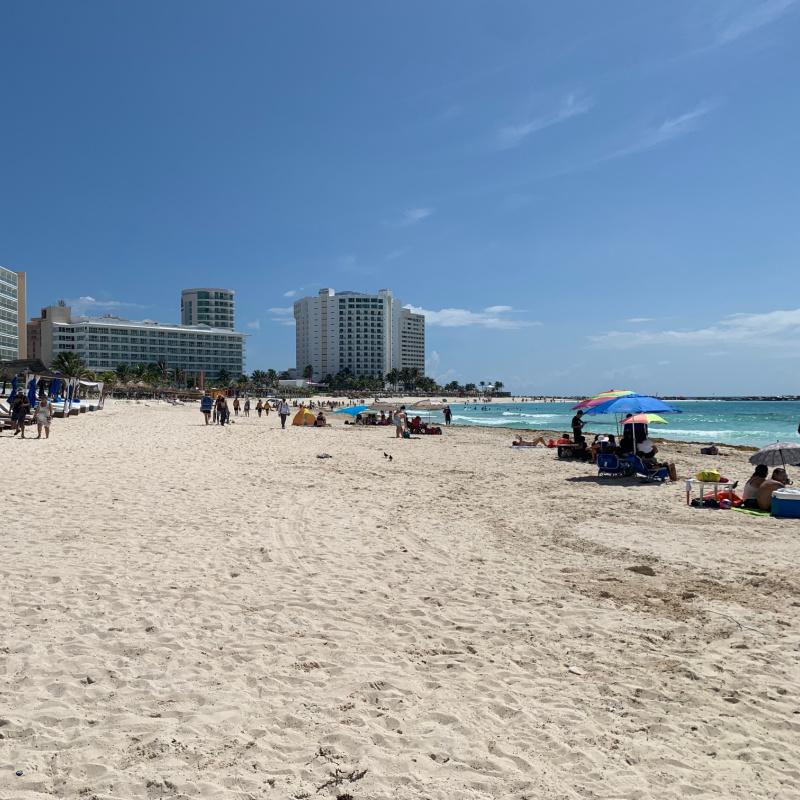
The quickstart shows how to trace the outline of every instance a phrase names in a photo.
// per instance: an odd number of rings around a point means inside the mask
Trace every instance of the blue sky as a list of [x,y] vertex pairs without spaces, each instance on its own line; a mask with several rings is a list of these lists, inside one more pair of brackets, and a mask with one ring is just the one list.
[[180,289],[213,284],[237,290],[237,327],[249,333],[247,368],[284,368],[295,361],[291,300],[325,286],[372,292],[384,287],[427,314],[428,373],[442,381],[501,381],[518,393],[590,393],[610,388],[679,394],[800,393],[800,95],[799,0],[535,3],[530,0],[407,2],[137,2],[5,3],[0,10],[0,182],[0,264],[29,274],[29,312],[63,297],[84,311],[178,322]]

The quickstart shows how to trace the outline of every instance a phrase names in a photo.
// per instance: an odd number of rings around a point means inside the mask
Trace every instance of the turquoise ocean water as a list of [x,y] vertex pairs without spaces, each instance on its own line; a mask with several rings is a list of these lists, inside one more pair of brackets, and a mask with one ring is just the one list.
[[[797,430],[800,423],[800,402],[734,401],[669,401],[673,405],[682,410],[682,414],[664,415],[668,425],[651,425],[651,434],[660,438],[676,440],[762,446],[778,441],[800,442]],[[573,403],[492,403],[484,405],[450,403],[453,424],[561,431],[570,431],[570,421],[575,412],[570,410]],[[587,416],[586,432],[593,434],[615,432],[614,417],[603,415]],[[439,423],[444,419],[438,411],[430,417]]]

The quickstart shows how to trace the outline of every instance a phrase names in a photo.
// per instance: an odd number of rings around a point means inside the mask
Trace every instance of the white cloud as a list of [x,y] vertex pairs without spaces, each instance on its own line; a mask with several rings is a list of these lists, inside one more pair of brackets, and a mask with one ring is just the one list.
[[660,124],[645,131],[638,140],[626,147],[600,159],[600,162],[646,151],[697,130],[702,120],[712,109],[712,105],[706,104],[679,116],[666,119]]
[[477,325],[487,328],[502,329],[513,329],[540,325],[543,323],[523,320],[509,316],[516,311],[510,306],[491,306],[480,312],[473,312],[465,309],[451,308],[434,311],[408,305],[404,306],[414,313],[423,314],[426,320],[426,325],[446,327],[463,327]]
[[591,99],[581,93],[571,93],[564,98],[556,110],[521,124],[501,128],[497,133],[497,146],[502,149],[509,149],[519,145],[531,134],[565,121],[575,116],[587,113],[593,106]]
[[650,345],[705,346],[713,344],[734,345],[740,347],[776,347],[791,348],[791,343],[800,339],[800,309],[790,311],[776,311],[758,314],[741,314],[731,315],[705,329],[652,331],[612,331],[589,337],[596,349],[629,349]]
[[260,321],[261,320],[257,319],[256,320],[249,322],[246,324],[247,328],[254,330],[259,330],[260,328]]
[[268,311],[272,316],[270,321],[285,326],[295,326],[296,322],[293,316],[294,309],[291,307],[277,307],[269,308]]
[[746,2],[746,9],[743,13],[737,14],[737,4],[731,0],[726,5],[727,12],[726,17],[717,26],[717,44],[721,45],[726,44],[741,38],[775,21],[796,4],[796,0],[770,0],[760,3]]
[[105,301],[96,299],[90,296],[83,296],[76,299],[69,299],[65,300],[66,304],[72,309],[73,314],[80,316],[92,311],[126,309],[124,308],[143,309],[149,306],[110,300]]
[[651,318],[631,318],[626,320],[627,322],[632,323],[641,323],[653,321],[653,319]]
[[414,225],[429,217],[434,213],[434,209],[430,208],[417,207],[406,210],[400,219],[394,221],[384,220],[384,225],[401,228]]
[[283,296],[289,298],[293,297],[297,294],[297,290],[291,290],[286,292],[285,292]]

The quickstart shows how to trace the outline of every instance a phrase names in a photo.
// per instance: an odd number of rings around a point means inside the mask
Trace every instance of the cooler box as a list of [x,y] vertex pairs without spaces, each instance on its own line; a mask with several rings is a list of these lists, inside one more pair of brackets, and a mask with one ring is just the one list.
[[773,517],[784,518],[793,518],[800,519],[800,491],[783,489],[774,491],[772,495],[771,513]]

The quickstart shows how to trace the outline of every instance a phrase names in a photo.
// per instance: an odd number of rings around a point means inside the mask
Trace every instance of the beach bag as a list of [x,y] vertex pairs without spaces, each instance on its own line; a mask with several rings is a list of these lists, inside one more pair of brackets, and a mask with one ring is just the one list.
[[406,431],[404,431],[402,435],[402,438],[406,439],[410,439],[412,437],[411,436],[410,432]]
[[721,477],[718,470],[703,470],[697,474],[696,479],[703,482],[719,482]]

